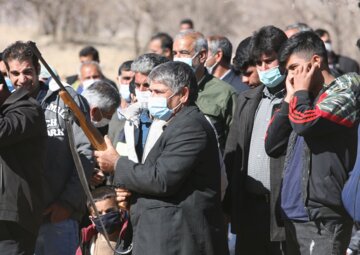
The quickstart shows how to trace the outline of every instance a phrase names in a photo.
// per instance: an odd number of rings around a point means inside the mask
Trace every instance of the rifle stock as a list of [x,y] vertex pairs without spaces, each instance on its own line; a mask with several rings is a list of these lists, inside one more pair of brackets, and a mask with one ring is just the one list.
[[[92,145],[96,150],[103,151],[107,149],[107,147],[104,138],[96,128],[88,121],[83,113],[72,97],[61,82],[60,80],[54,73],[42,56],[35,43],[30,41],[29,44],[33,52],[44,66],[50,74],[51,76],[60,87],[59,95],[64,102],[71,110],[79,122],[80,126]],[[118,203],[121,209],[129,210],[129,205],[128,200]]]
[[64,102],[71,110],[79,122],[79,124],[82,129],[92,145],[96,150],[102,151],[106,150],[107,147],[105,141],[103,137],[97,129],[90,123],[88,121],[85,116],[76,103],[69,93],[65,90],[61,90],[60,92],[59,90],[59,95]]

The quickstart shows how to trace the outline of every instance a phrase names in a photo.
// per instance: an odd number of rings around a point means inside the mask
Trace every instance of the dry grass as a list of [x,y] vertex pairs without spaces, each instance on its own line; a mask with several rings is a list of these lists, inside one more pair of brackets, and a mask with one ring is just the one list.
[[[50,39],[44,36],[41,37],[37,36],[34,30],[30,28],[4,26],[6,25],[0,25],[0,34],[5,36],[0,36],[0,52],[8,45],[18,40],[28,41],[29,40],[35,41],[44,58],[50,65],[54,67],[62,78],[77,73],[79,66],[78,53],[82,47],[86,46],[86,44],[63,44],[61,45],[53,43]],[[93,45],[99,50],[100,56],[101,66],[105,75],[110,79],[114,80],[117,75],[117,70],[120,64],[125,61],[134,58],[132,48],[126,49],[119,46],[113,46]]]

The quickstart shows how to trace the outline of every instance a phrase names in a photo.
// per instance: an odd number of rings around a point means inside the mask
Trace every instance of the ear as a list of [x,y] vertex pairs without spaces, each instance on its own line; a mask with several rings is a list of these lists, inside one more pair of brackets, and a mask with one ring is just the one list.
[[170,49],[169,48],[165,48],[164,51],[164,56],[168,58],[172,55],[172,53]]
[[182,104],[186,104],[188,102],[189,94],[190,91],[188,87],[183,87],[181,93],[180,101]]
[[101,120],[101,116],[100,111],[98,107],[90,107],[90,114],[91,120],[95,121],[99,121]]
[[312,65],[317,65],[319,69],[321,67],[323,62],[321,57],[320,56],[315,54],[316,55],[313,55],[310,61]]
[[223,53],[222,50],[218,50],[215,55],[214,57],[215,57],[217,63],[220,62],[223,57]]
[[199,53],[199,57],[200,63],[204,64],[206,62],[207,58],[207,51],[203,49],[203,51],[202,49]]

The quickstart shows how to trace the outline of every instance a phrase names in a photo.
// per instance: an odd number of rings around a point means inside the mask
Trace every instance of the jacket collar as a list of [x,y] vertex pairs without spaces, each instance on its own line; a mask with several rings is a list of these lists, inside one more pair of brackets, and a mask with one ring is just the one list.
[[261,84],[261,85],[258,86],[252,89],[249,89],[242,93],[242,95],[246,98],[250,99],[258,97],[261,97],[262,95],[263,89],[264,91],[265,86]]
[[10,105],[20,100],[25,97],[28,97],[29,92],[24,88],[20,88],[16,90],[15,90],[5,101],[2,106],[9,105]]
[[204,75],[198,84],[199,90],[204,88],[205,84],[213,78],[213,76],[206,71],[208,70],[205,70],[205,74]]

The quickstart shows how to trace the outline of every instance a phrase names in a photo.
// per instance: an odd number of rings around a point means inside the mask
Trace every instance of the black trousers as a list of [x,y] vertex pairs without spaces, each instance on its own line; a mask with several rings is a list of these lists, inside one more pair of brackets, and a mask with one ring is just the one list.
[[320,220],[305,222],[297,222],[289,220],[285,221],[287,247],[289,254],[294,255],[345,255],[351,236],[353,222],[348,220],[334,220],[318,219]]
[[245,202],[247,210],[246,208],[245,218],[237,234],[235,252],[236,255],[281,255],[285,254],[286,247],[285,242],[274,242],[270,241],[270,206],[268,197],[264,196],[264,197],[247,196]]
[[26,230],[19,225],[15,222],[8,221],[4,221],[0,220],[0,255],[33,255],[34,253],[36,239],[36,235]]

